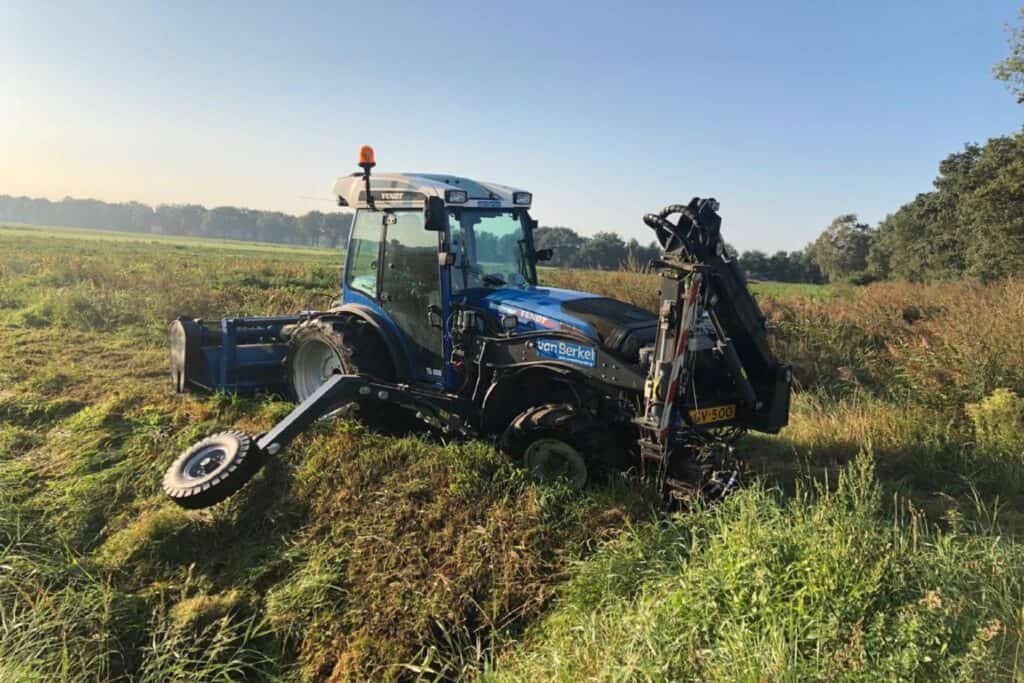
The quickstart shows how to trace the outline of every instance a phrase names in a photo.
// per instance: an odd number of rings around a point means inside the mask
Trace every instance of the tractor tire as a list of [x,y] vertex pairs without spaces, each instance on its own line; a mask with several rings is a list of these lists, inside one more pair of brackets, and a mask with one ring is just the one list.
[[239,431],[227,431],[205,438],[181,454],[168,469],[163,480],[163,490],[179,506],[189,509],[198,509],[211,506],[224,500],[236,492],[259,471],[264,461],[263,453],[258,449],[252,437]]
[[300,325],[291,334],[285,362],[286,376],[291,397],[297,402],[305,400],[324,382],[336,373],[368,375],[386,381],[393,381],[395,372],[390,358],[377,333],[367,324],[357,318],[347,316],[334,318],[316,318]]
[[[394,367],[386,347],[375,330],[369,325],[354,316],[312,319],[296,328],[291,334],[285,362],[288,386],[293,399],[297,402],[305,400],[332,375],[338,373],[366,375],[382,381],[393,381],[395,377]],[[408,410],[393,404],[357,400],[340,404],[334,408],[356,407],[359,420],[374,430],[391,435],[406,435],[422,426]]]
[[606,428],[594,417],[570,404],[546,404],[532,407],[521,413],[509,424],[500,440],[500,449],[523,464],[535,480],[544,483],[561,478],[576,490],[582,489],[596,472],[614,460],[607,447],[611,440]]

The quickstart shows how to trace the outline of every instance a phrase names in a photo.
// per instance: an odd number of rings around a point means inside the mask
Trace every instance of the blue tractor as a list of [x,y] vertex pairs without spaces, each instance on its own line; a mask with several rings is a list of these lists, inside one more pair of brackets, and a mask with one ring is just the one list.
[[457,437],[490,439],[540,480],[562,479],[580,488],[601,471],[633,468],[654,479],[670,499],[723,495],[736,485],[741,459],[734,442],[746,429],[775,433],[789,420],[790,369],[775,358],[768,344],[765,321],[737,262],[724,252],[717,201],[699,198],[643,217],[662,245],[662,256],[651,265],[661,278],[658,315],[612,298],[538,285],[537,265],[551,258],[551,250],[534,248],[530,192],[453,176],[434,174],[373,174],[373,150],[364,146],[360,158],[361,172],[339,179],[334,188],[339,204],[356,210],[345,256],[340,298],[326,310],[271,317],[224,319],[214,326],[182,316],[171,324],[172,376],[177,391],[267,392],[289,397],[298,403],[289,415],[261,436],[229,430],[202,440],[175,459],[162,482],[165,492],[185,508],[201,508],[225,500],[314,420],[345,413],[378,424],[414,421],[424,428]]

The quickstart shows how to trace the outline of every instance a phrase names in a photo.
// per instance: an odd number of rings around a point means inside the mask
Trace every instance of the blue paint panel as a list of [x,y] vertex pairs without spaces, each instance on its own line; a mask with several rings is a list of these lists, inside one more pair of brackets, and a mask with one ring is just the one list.
[[519,331],[534,331],[571,329],[596,340],[598,336],[596,330],[587,322],[563,310],[561,305],[565,302],[594,297],[594,294],[562,289],[543,287],[528,287],[526,288],[474,289],[463,292],[453,298],[481,308],[493,310],[496,315],[515,315],[519,321]]
[[558,339],[541,338],[536,341],[537,353],[542,357],[588,367],[596,367],[596,349],[590,346]]
[[286,383],[283,362],[288,345],[281,343],[269,344],[238,345],[226,355],[226,346],[210,346],[201,348],[203,376],[191,378],[202,385],[214,390],[246,393],[256,391],[278,392],[286,389]]

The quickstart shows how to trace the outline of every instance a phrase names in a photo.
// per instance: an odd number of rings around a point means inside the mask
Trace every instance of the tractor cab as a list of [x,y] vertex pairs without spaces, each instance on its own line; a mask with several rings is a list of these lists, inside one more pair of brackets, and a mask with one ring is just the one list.
[[444,361],[451,355],[451,341],[445,322],[450,320],[456,304],[496,290],[526,290],[536,286],[536,262],[549,254],[537,254],[532,243],[533,220],[528,212],[532,199],[531,193],[505,186],[450,175],[409,173],[375,174],[371,181],[368,170],[338,179],[333,189],[340,205],[355,208],[342,280],[343,305],[365,307],[396,341],[396,351],[404,356],[412,380],[442,387],[454,387],[461,379]]

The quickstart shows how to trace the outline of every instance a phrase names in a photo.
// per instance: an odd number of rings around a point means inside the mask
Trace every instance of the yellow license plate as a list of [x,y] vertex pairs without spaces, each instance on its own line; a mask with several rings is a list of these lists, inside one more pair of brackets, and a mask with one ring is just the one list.
[[736,404],[729,404],[719,406],[690,410],[689,414],[691,421],[695,424],[706,424],[730,420],[736,417]]

